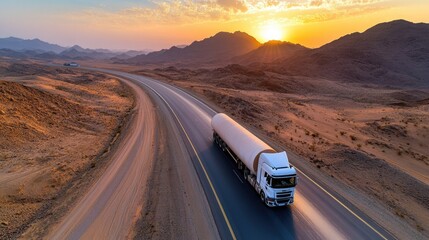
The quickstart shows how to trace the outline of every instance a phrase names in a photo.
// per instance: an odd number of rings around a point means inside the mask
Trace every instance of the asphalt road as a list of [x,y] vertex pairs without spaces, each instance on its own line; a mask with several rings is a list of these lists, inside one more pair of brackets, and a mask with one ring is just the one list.
[[[199,100],[185,92],[173,86],[146,77],[110,70],[92,69],[129,79],[156,95],[158,99],[156,104],[165,104],[170,111],[164,113],[175,119],[182,138],[193,161],[194,166],[202,185],[208,201],[220,235],[222,239],[394,239],[390,234],[349,203],[337,196],[325,186],[324,188],[317,183],[317,179],[311,179],[304,173],[299,171],[300,180],[298,185],[294,204],[288,207],[271,209],[264,206],[260,201],[257,194],[249,184],[244,181],[234,163],[212,143],[212,131],[210,123],[212,117],[217,113]],[[299,156],[289,154],[290,162],[299,161]]]

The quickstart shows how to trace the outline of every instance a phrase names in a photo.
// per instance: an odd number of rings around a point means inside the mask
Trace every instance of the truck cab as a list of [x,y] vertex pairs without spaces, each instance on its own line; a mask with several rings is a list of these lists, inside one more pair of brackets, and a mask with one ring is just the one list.
[[273,207],[276,206],[284,206],[293,203],[295,188],[297,181],[296,169],[292,166],[289,163],[286,152],[280,152],[278,153],[261,153],[259,158],[258,169],[256,180],[259,184],[259,191],[261,198],[267,206]]

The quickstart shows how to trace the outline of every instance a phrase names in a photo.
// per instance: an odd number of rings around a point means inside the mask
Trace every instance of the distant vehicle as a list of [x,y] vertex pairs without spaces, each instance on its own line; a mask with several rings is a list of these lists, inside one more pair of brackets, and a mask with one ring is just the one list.
[[74,62],[67,62],[63,64],[64,66],[73,67],[79,67],[80,65],[78,63]]
[[244,179],[249,182],[260,196],[261,200],[269,207],[284,206],[292,204],[294,200],[295,187],[297,183],[297,176],[295,168],[289,164],[288,158],[286,152],[277,152],[265,143],[225,114],[219,113],[213,117],[211,123],[213,130],[213,140],[224,152],[228,153],[237,164],[238,168],[243,171]]

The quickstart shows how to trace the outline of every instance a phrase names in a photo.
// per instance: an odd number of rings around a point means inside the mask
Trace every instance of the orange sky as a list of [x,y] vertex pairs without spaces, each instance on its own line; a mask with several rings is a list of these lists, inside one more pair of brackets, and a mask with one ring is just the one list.
[[194,40],[199,40],[213,35],[220,31],[245,31],[263,42],[269,38],[263,34],[269,28],[272,36],[281,35],[283,40],[299,43],[308,47],[317,47],[348,33],[364,30],[378,23],[399,19],[404,19],[415,22],[429,22],[429,0],[291,0],[287,1],[273,0],[172,0],[168,1],[146,0],[124,0],[120,1],[108,0],[76,0],[65,3],[61,1],[40,0],[35,3],[31,0],[5,2],[0,10],[0,37],[15,36],[25,38],[39,38],[46,41],[67,46],[78,44],[84,47],[119,49],[160,49],[179,44],[189,44]]

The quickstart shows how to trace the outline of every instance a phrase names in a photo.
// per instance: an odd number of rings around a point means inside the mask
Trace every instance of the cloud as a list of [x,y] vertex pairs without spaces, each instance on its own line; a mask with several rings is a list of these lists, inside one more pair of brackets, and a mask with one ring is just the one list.
[[89,9],[76,13],[71,13],[70,16],[75,20],[85,21],[96,24],[108,24],[113,27],[127,26],[147,24],[167,25],[188,24],[219,21],[253,21],[267,20],[273,17],[283,22],[282,18],[292,20],[295,22],[314,22],[325,21],[350,15],[354,15],[362,13],[366,11],[375,11],[383,7],[382,3],[388,0],[290,0],[286,1],[278,0],[173,0],[165,1],[151,0],[151,7],[135,7],[114,11],[95,9]]
[[[116,11],[111,11],[96,9],[87,9],[83,11],[70,13],[69,17],[75,20],[87,21],[94,24],[108,23],[110,25],[130,25],[153,24],[163,25],[176,24],[191,24],[197,21],[209,21],[228,20],[232,13],[230,8],[234,6],[227,7],[218,5],[216,2],[210,1],[206,1],[197,3],[190,0],[176,0],[172,1],[154,1],[152,7],[133,7]],[[237,6],[232,10],[237,12]]]
[[237,11],[246,12],[248,9],[245,3],[241,0],[217,0],[218,5],[219,5],[227,9],[231,9],[235,11],[235,12]]

